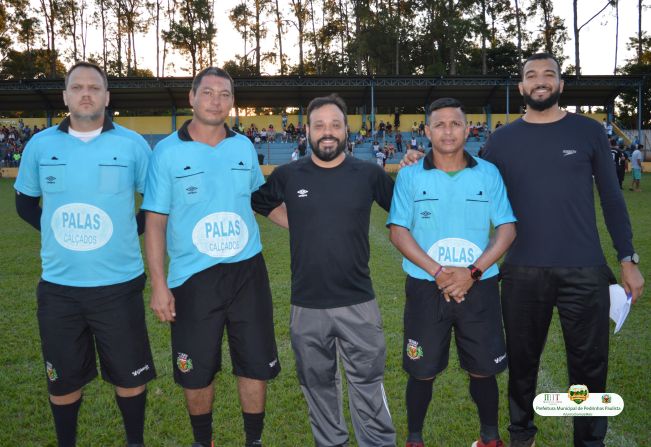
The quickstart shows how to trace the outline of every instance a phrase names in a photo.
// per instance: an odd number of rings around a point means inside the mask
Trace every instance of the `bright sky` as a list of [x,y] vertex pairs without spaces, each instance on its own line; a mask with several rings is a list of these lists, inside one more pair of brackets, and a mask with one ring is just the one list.
[[[580,36],[582,74],[612,74],[615,62],[615,18],[613,8],[609,8],[582,29]],[[242,0],[217,0],[215,4],[215,18],[218,31],[217,38],[217,65],[221,65],[228,60],[243,52],[243,41],[228,19],[229,11]],[[618,65],[623,65],[624,61],[632,56],[633,52],[625,50],[627,41],[637,33],[637,0],[621,0],[620,5],[619,42]],[[556,0],[554,5],[555,13],[565,20],[565,24],[568,29],[569,39],[565,46],[565,53],[568,58],[565,64],[574,64],[574,42],[572,28],[573,21],[572,0]],[[156,51],[154,31],[141,39],[137,39],[137,51],[140,67],[148,67],[155,73],[156,69]],[[290,63],[297,63],[298,56],[297,33],[295,27],[289,25],[285,30],[285,38],[283,42],[283,49],[290,59]],[[579,0],[579,26],[603,7],[607,0]],[[268,35],[262,51],[269,51],[273,47],[276,34],[275,24],[270,16],[268,25]],[[90,51],[101,52],[99,31],[89,31]],[[643,28],[649,32],[651,20],[650,9],[643,16]],[[165,75],[189,75],[177,66],[174,72],[166,71]],[[277,74],[277,70],[270,66],[263,66],[263,74]],[[289,0],[279,0],[281,10],[288,10]],[[187,68],[190,64],[174,57],[176,62]],[[36,0],[31,0],[36,11],[40,10]],[[529,23],[530,27],[535,28],[537,24]],[[252,49],[249,43],[247,51]],[[59,44],[64,43],[61,38]]]

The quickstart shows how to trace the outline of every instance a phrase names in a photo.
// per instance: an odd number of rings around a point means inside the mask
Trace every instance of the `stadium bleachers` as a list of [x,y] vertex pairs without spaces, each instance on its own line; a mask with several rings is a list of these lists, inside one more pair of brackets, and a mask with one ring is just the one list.
[[[264,164],[277,165],[286,163],[291,160],[291,155],[298,143],[293,142],[281,143],[283,142],[267,143],[265,142],[255,145],[258,153],[264,156]],[[372,140],[368,138],[363,143],[355,145],[353,155],[357,158],[370,161],[375,161],[375,156],[372,146]],[[470,137],[466,144],[466,149],[471,155],[476,155],[485,141],[486,135],[481,134],[478,138]],[[160,141],[165,138],[168,134],[145,134],[144,137],[152,148]],[[394,157],[386,160],[386,164],[395,164],[399,163],[403,153],[397,152]],[[408,146],[411,139],[411,132],[402,132],[403,138],[403,150]],[[429,143],[426,137],[420,135],[417,139],[417,143],[423,145],[427,150]],[[394,143],[394,135],[386,137],[386,143]],[[354,141],[356,134],[352,134],[349,140]]]

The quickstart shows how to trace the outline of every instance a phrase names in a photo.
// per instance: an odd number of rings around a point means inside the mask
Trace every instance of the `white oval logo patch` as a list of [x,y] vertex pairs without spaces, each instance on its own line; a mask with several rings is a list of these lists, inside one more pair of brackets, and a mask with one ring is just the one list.
[[71,203],[60,207],[54,211],[51,221],[51,225],[55,238],[60,245],[67,249],[75,251],[90,251],[98,249],[106,244],[111,238],[113,231],[113,224],[108,214],[101,209],[92,205],[83,203]]
[[192,233],[192,239],[195,246],[200,252],[212,257],[219,258],[232,257],[242,251],[247,244],[249,235],[247,226],[243,219],[237,214],[229,212],[217,212],[209,215],[201,219],[195,226]]
[[465,267],[475,262],[482,253],[482,250],[475,244],[467,240],[458,238],[448,238],[440,240],[433,244],[426,253],[439,264],[445,266],[450,266]]

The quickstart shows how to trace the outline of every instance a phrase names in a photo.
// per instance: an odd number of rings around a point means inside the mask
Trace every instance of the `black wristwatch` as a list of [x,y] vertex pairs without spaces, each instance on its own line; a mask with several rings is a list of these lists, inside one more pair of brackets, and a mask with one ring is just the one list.
[[632,255],[627,256],[621,259],[620,258],[620,262],[631,262],[636,265],[639,264],[640,259],[639,255],[635,252],[633,252]]
[[473,264],[472,264],[467,267],[470,271],[471,275],[471,278],[476,281],[480,280],[483,274],[483,271],[478,268]]

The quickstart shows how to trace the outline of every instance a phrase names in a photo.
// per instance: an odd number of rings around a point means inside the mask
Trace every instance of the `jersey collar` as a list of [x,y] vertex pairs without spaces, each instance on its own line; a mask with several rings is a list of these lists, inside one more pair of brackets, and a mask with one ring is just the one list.
[[[108,131],[112,130],[115,128],[108,114],[105,114],[102,129],[102,133]],[[70,123],[70,117],[68,116],[58,125],[57,129],[62,132],[69,133]]]
[[[423,164],[423,168],[426,170],[437,169],[437,168],[434,162],[433,153],[433,149],[427,153],[424,159]],[[472,168],[474,167],[479,163],[464,149],[464,157],[468,166],[465,167]]]
[[[189,124],[193,120],[187,120],[180,128],[177,133],[180,140],[189,142],[194,141],[191,136],[188,129]],[[233,137],[237,134],[230,129],[226,123],[224,123],[226,134],[225,138],[229,138]]]

